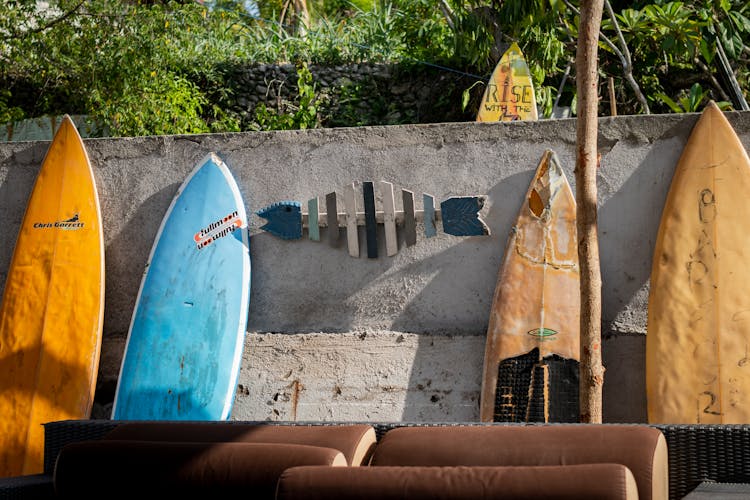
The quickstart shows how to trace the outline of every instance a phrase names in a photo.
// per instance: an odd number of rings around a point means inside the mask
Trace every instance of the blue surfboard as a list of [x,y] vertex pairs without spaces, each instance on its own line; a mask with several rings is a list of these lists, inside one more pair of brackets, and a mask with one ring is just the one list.
[[201,161],[182,184],[167,211],[155,239],[141,284],[131,322],[111,417],[120,420],[224,420],[229,418],[234,398],[246,328],[250,289],[250,260],[246,213],[239,189],[228,168],[219,157],[211,153]]

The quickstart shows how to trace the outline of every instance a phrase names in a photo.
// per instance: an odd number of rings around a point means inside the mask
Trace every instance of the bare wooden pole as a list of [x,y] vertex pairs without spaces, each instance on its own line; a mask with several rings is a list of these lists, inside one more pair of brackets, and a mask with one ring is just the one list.
[[610,116],[617,116],[617,106],[615,89],[614,82],[614,78],[609,76],[608,80],[608,84],[610,103]]
[[598,40],[603,8],[603,0],[582,0],[576,60],[577,108],[577,155],[575,172],[576,184],[578,250],[581,278],[581,296],[580,391],[580,422],[602,423],[602,391],[604,376],[601,354],[601,280],[597,232],[597,192],[596,179],[598,160],[597,155],[598,115]]

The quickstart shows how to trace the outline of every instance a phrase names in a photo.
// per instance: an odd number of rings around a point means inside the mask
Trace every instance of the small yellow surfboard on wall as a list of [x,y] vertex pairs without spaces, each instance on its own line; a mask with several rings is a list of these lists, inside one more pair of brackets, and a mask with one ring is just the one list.
[[714,103],[709,103],[694,127],[675,170],[663,211],[654,252],[650,288],[646,353],[647,394],[649,423],[750,423],[750,295],[747,290],[750,279],[750,232],[747,227],[750,216],[750,159],[727,119]]
[[88,418],[91,410],[98,368],[104,303],[104,257],[100,208],[92,171],[83,143],[70,118],[66,115],[50,145],[34,186],[21,226],[5,285],[0,315],[0,468],[0,475],[5,477],[43,472],[43,423],[65,419]]
[[503,55],[492,74],[482,99],[476,121],[481,122],[511,121],[522,120],[538,120],[537,109],[533,84],[528,66],[518,45],[514,42]]

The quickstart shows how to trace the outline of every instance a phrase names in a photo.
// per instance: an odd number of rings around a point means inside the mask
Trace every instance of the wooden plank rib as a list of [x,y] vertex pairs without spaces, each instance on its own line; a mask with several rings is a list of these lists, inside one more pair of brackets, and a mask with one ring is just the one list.
[[375,214],[374,187],[374,183],[368,181],[363,183],[363,193],[365,213],[366,238],[367,242],[367,254],[368,258],[378,258],[377,237]]
[[355,258],[359,258],[359,245],[357,221],[356,202],[356,184],[354,183],[345,187],[344,196],[344,203],[346,214],[347,240],[349,255]]
[[388,256],[396,255],[398,251],[398,245],[395,221],[395,204],[394,199],[393,184],[385,181],[380,181],[380,187],[383,206],[386,252]]
[[320,241],[318,209],[318,200],[317,196],[308,201],[308,231],[309,239],[313,241]]
[[337,205],[336,192],[326,194],[326,207],[327,211],[326,213],[328,225],[328,241],[331,247],[337,247],[339,239],[339,230],[337,218]]
[[416,244],[416,222],[414,204],[414,193],[406,189],[402,189],[403,214],[404,218],[404,235],[407,246],[412,246]]
[[[397,227],[405,225],[405,216],[403,210],[395,210],[395,223]],[[337,222],[339,227],[347,227],[347,218],[348,214],[345,212],[339,212],[337,215]],[[326,212],[319,212],[319,219],[318,224],[320,228],[328,228],[327,216]],[[357,226],[365,226],[365,211],[358,211],[356,215]],[[424,218],[424,211],[416,208],[414,211],[415,222],[421,222]],[[376,210],[375,215],[376,224],[384,224],[384,212]],[[442,220],[441,210],[438,207],[433,214],[433,222]],[[304,212],[301,215],[303,228],[308,228],[308,213]]]
[[434,197],[431,195],[423,193],[423,216],[425,235],[428,238],[436,236],[435,218]]

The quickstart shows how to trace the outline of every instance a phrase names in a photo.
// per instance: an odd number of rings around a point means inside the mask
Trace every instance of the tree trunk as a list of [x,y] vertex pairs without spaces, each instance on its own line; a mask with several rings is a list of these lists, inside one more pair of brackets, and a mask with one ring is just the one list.
[[581,309],[580,313],[581,329],[580,360],[580,422],[602,423],[602,393],[604,370],[601,359],[601,283],[597,231],[597,193],[596,178],[598,162],[597,151],[598,71],[598,40],[603,8],[603,0],[582,0],[576,60],[577,110],[577,155],[575,172],[576,184],[578,250],[581,278]]

